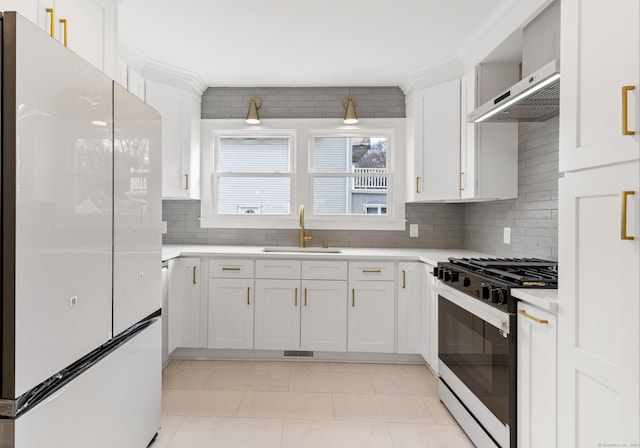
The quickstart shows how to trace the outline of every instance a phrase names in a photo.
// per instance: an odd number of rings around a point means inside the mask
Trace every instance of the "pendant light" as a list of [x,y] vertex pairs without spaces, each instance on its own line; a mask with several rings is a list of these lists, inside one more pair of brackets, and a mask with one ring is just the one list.
[[358,118],[356,114],[355,107],[355,100],[350,97],[344,100],[343,105],[346,110],[343,123],[348,124],[354,124],[358,123]]
[[260,119],[258,114],[258,110],[261,106],[261,102],[259,98],[252,98],[249,102],[249,109],[245,121],[249,124],[260,124]]

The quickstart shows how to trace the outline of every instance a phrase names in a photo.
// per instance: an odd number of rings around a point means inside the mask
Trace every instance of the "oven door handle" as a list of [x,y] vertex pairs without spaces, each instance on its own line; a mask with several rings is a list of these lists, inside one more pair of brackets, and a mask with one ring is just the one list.
[[469,297],[448,286],[440,281],[438,281],[437,289],[438,295],[457,305],[470,313],[476,316],[508,334],[510,331],[509,314],[486,305],[477,299]]

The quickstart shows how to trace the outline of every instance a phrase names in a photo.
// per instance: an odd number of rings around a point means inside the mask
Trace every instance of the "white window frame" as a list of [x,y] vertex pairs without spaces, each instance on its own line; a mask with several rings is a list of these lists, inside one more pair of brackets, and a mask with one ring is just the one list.
[[[405,230],[405,184],[404,180],[405,164],[405,118],[361,119],[357,125],[343,125],[340,119],[263,119],[259,125],[248,125],[241,119],[202,119],[201,174],[202,183],[201,198],[201,228],[249,228],[272,229],[299,229],[298,211],[300,205],[305,205],[305,227],[310,230]],[[291,211],[289,215],[268,215],[258,214],[236,215],[219,215],[215,213],[215,195],[212,189],[214,182],[215,155],[214,146],[216,139],[221,136],[228,137],[233,135],[241,137],[290,137],[292,146],[292,162]],[[312,193],[311,156],[313,137],[320,136],[352,137],[374,135],[389,136],[389,143],[387,157],[387,215],[313,215]]]

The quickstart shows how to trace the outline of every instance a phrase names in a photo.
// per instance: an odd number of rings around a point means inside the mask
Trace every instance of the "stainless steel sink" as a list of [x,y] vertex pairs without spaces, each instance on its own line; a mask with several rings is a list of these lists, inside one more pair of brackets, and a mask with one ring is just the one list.
[[267,247],[263,248],[262,252],[275,253],[321,253],[334,254],[341,253],[340,249],[333,248],[311,247],[307,247],[303,248],[290,246],[280,246],[276,247]]

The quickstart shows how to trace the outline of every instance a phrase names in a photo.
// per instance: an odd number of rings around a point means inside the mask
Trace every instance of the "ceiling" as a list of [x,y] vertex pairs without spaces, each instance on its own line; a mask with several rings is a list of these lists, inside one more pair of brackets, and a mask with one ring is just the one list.
[[119,9],[119,31],[124,40],[137,49],[146,59],[175,67],[197,75],[206,86],[334,86],[403,85],[411,71],[426,67],[455,55],[506,0],[201,0],[122,0]]

